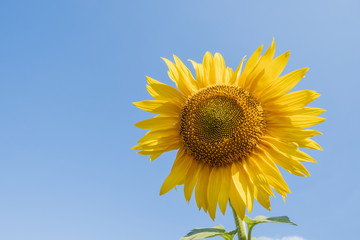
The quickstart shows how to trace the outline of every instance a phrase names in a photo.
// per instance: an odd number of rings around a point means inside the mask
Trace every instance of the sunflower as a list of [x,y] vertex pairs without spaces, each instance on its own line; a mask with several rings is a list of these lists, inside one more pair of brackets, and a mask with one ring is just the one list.
[[239,217],[244,218],[246,207],[251,213],[255,199],[265,208],[270,210],[270,196],[274,196],[273,189],[285,198],[290,191],[279,170],[278,166],[297,176],[311,176],[301,162],[317,162],[298,148],[322,149],[311,137],[322,133],[307,128],[324,121],[323,117],[317,117],[325,110],[305,106],[321,95],[311,90],[289,92],[305,75],[309,68],[299,69],[284,75],[280,76],[288,61],[289,51],[275,58],[275,41],[261,57],[262,45],[251,55],[243,69],[244,58],[235,71],[225,65],[223,57],[217,52],[213,57],[208,51],[204,56],[202,64],[191,61],[196,73],[196,79],[178,57],[174,56],[174,63],[163,58],[169,68],[168,75],[175,82],[177,89],[148,77],[147,90],[154,99],[133,103],[137,108],[159,115],[134,124],[136,127],[149,130],[133,149],[138,150],[140,155],[149,155],[152,161],[165,152],[178,149],[177,155],[170,173],[161,187],[160,195],[164,194],[178,185],[184,185],[185,200],[190,201],[194,190],[197,206],[210,214],[211,219],[215,218],[217,205],[224,215],[229,201]]

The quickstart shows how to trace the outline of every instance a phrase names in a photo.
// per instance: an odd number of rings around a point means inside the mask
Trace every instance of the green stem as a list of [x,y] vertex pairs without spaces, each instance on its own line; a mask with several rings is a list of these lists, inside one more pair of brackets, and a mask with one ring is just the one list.
[[249,226],[248,233],[248,240],[251,240],[251,236],[252,230],[254,225],[253,224],[250,228]]
[[244,221],[240,219],[235,210],[230,203],[231,209],[232,207],[235,222],[237,230],[238,238],[238,240],[247,240],[247,237],[245,223]]

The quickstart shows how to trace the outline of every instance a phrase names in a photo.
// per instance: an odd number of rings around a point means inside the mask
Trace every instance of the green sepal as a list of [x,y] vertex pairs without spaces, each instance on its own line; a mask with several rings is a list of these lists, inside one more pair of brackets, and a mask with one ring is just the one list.
[[181,240],[189,240],[202,239],[209,238],[217,236],[220,236],[227,240],[232,240],[235,234],[236,234],[236,230],[230,232],[226,232],[223,226],[219,225],[211,228],[199,228],[191,230],[188,234],[180,239]]

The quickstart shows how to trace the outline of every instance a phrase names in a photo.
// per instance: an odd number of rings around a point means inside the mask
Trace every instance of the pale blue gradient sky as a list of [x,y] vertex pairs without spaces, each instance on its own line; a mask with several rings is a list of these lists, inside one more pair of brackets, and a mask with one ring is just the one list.
[[297,235],[309,240],[353,239],[358,233],[360,163],[359,152],[359,82],[360,4],[358,0],[328,1],[243,1],[195,0],[173,1],[121,1],[109,0],[17,1],[0,1],[0,229],[0,240],[79,240],[118,239],[161,240],[178,239],[194,227],[206,227],[221,224],[230,230],[234,227],[231,210],[224,217],[219,213],[214,223],[207,214],[198,211],[195,202],[186,203],[181,188],[160,197],[159,190],[172,165],[175,153],[166,153],[151,164],[147,157],[138,155],[130,149],[145,132],[135,128],[133,123],[152,116],[134,107],[131,102],[150,99],[145,87],[145,75],[169,84],[166,67],[160,57],[170,58],[174,53],[183,60],[192,59],[199,62],[206,51],[222,53],[228,66],[235,68],[245,54],[249,56],[261,43],[268,47],[275,36],[277,46],[276,55],[288,50],[292,52],[285,72],[310,66],[307,76],[295,89],[314,89],[323,95],[310,106],[325,108],[327,121],[316,127],[325,134],[316,138],[325,151],[306,151],[318,160],[318,164],[306,164],[312,176],[306,179],[283,173],[292,191],[285,205],[279,195],[272,200],[272,211],[268,212],[257,204],[250,216],[262,215],[271,216],[288,215],[298,226],[267,224],[257,226],[252,235],[276,238]]

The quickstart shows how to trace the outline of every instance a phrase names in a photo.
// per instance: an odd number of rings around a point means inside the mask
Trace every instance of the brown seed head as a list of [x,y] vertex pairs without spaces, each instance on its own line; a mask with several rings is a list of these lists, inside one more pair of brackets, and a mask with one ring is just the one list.
[[246,158],[253,150],[259,139],[263,134],[265,128],[264,113],[260,104],[252,97],[248,91],[237,86],[223,85],[213,85],[203,89],[188,99],[182,111],[180,126],[180,133],[187,153],[194,157],[195,160],[205,163],[212,167],[215,166],[223,166]]

